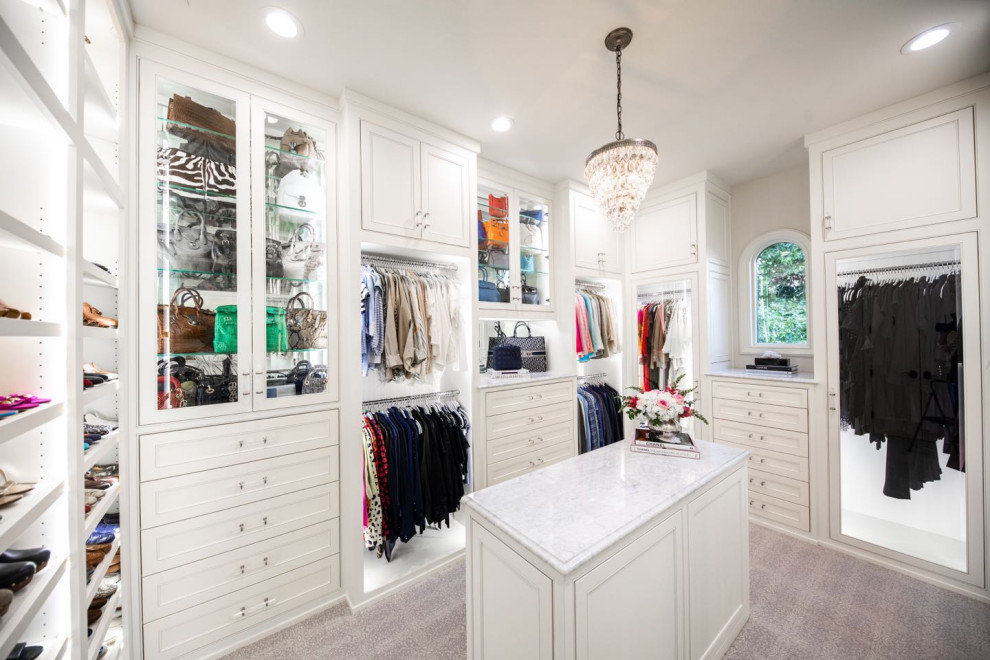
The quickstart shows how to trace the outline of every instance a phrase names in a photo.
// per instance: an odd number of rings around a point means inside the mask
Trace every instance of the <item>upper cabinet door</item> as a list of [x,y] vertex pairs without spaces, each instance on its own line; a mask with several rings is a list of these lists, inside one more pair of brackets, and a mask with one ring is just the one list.
[[138,224],[139,250],[139,405],[142,424],[206,417],[249,411],[251,407],[250,385],[251,353],[251,229],[250,224],[249,95],[142,59],[139,105]]
[[549,201],[517,191],[516,200],[515,232],[518,237],[518,255],[519,273],[516,294],[522,309],[533,311],[546,311],[552,308],[552,287],[553,283],[551,217]]
[[632,225],[631,248],[632,252],[631,271],[635,273],[696,263],[698,258],[697,239],[697,196],[694,192],[639,211]]
[[513,276],[513,260],[516,226],[510,222],[510,189],[493,184],[479,181],[477,199],[478,248],[478,299],[480,308],[499,309],[516,308],[518,296]]
[[573,225],[574,255],[575,267],[614,274],[622,274],[622,245],[621,234],[612,230],[604,216],[597,202],[592,198],[577,192],[572,192],[571,197]]
[[255,410],[330,402],[337,398],[338,291],[337,236],[335,174],[336,153],[335,126],[327,121],[266,100],[252,98],[253,246],[253,315],[254,337],[253,394]]
[[976,217],[976,176],[974,142],[973,107],[968,107],[957,111],[823,152],[823,193],[824,217],[820,219],[824,240],[833,240]]
[[[361,211],[362,229],[415,238],[420,238],[421,230],[423,224],[420,181],[421,156],[419,140],[362,119],[361,126]],[[441,204],[441,216],[446,212],[446,206]]]
[[464,247],[469,245],[469,220],[471,207],[470,184],[470,166],[468,158],[461,154],[426,143],[421,143],[422,205],[422,236],[424,240]]

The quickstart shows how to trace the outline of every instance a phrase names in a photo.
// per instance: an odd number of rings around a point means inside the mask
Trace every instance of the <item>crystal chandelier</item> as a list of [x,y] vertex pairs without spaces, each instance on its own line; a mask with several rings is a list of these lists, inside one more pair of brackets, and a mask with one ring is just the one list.
[[652,142],[644,139],[626,139],[622,130],[621,52],[632,40],[632,30],[623,27],[615,29],[606,36],[605,43],[607,49],[616,53],[617,81],[617,111],[618,127],[615,140],[593,151],[586,160],[585,175],[592,193],[603,209],[606,217],[616,231],[622,232],[628,229],[654,178],[658,160],[657,146]]

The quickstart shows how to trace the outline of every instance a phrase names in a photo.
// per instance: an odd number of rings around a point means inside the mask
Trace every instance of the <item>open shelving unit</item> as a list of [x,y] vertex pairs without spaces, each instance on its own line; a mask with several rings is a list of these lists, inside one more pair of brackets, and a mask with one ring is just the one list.
[[[87,608],[91,599],[86,580],[85,541],[104,513],[117,508],[119,484],[110,489],[88,518],[84,518],[84,472],[99,463],[120,463],[117,450],[126,447],[118,431],[83,453],[82,414],[91,410],[114,418],[125,409],[118,400],[127,394],[117,381],[83,391],[82,364],[93,361],[104,369],[121,372],[122,336],[117,331],[83,327],[80,307],[85,300],[115,318],[122,293],[119,279],[127,198],[124,162],[126,122],[122,120],[128,27],[112,0],[11,0],[0,4],[0,137],[6,145],[0,163],[0,282],[0,296],[8,305],[31,314],[31,320],[0,318],[0,349],[6,360],[0,375],[0,398],[14,392],[49,398],[51,402],[0,420],[0,444],[3,448],[2,466],[12,480],[37,484],[22,500],[0,509],[0,549],[47,546],[53,554],[48,566],[15,596],[11,609],[0,621],[0,657],[5,657],[18,642],[42,646],[42,660],[88,657],[97,634],[87,638]],[[116,603],[109,611],[107,622],[117,615]]]

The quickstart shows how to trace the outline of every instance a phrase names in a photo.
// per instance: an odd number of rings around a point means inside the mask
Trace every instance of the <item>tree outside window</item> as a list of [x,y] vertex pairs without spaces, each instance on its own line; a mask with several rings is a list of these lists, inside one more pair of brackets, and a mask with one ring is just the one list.
[[792,242],[777,242],[760,251],[754,263],[756,295],[756,344],[807,344],[806,265],[806,255],[800,246]]

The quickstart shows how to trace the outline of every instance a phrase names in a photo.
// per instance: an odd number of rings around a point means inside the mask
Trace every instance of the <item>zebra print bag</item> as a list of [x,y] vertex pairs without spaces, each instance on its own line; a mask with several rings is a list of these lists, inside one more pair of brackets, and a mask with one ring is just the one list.
[[227,195],[232,197],[236,195],[236,168],[232,166],[189,153],[175,148],[158,148],[158,178],[169,190],[169,194],[190,198],[202,198],[209,194]]

